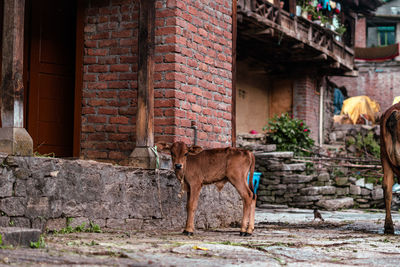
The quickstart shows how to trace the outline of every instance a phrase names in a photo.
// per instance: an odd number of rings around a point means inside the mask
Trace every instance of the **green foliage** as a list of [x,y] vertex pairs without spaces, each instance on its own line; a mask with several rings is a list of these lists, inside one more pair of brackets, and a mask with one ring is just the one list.
[[33,248],[44,248],[46,245],[44,240],[44,236],[43,238],[42,234],[37,242],[30,242],[30,247]]
[[376,158],[380,158],[380,146],[377,140],[375,140],[373,132],[369,132],[366,136],[361,136],[363,135],[359,134],[356,136],[355,144],[358,150],[362,152],[364,152],[373,156]]
[[310,131],[306,124],[301,120],[290,117],[287,113],[280,116],[274,116],[263,129],[269,131],[268,136],[271,142],[277,145],[277,151],[293,151],[296,155],[303,156],[307,156],[311,153],[303,150],[307,150],[311,149],[314,144],[314,140],[309,137]]
[[55,231],[55,234],[66,234],[80,232],[86,232],[97,233],[101,233],[102,231],[99,225],[97,224],[95,224],[91,221],[90,220],[89,225],[90,226],[86,227],[86,223],[82,223],[82,224],[75,227],[70,226],[70,225],[72,222],[72,218],[67,218],[67,225],[66,227],[59,230],[60,231]]
[[0,233],[0,246],[1,246],[3,242],[2,239],[2,235]]

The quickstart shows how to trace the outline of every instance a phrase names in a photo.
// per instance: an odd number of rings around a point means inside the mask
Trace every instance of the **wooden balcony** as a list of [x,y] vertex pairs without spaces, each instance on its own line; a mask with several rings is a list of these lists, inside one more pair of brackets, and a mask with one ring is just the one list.
[[270,3],[266,0],[238,0],[237,15],[238,13],[238,56],[245,54],[248,56],[261,60],[267,65],[279,71],[305,71],[305,65],[308,69],[315,69],[320,75],[350,75],[354,74],[353,70],[354,64],[354,53],[353,49],[348,47],[341,41],[337,40],[339,34],[302,17],[296,16]]

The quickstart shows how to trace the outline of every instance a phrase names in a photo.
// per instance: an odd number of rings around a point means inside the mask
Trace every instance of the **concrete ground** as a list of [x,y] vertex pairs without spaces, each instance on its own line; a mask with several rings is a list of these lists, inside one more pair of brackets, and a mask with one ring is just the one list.
[[[73,265],[90,266],[282,266],[399,266],[400,258],[400,232],[396,230],[396,235],[383,235],[384,212],[375,210],[367,211],[350,210],[334,212],[322,211],[324,222],[313,220],[312,210],[289,209],[273,209],[256,209],[256,232],[250,237],[240,237],[236,228],[197,230],[192,238],[181,235],[182,228],[172,231],[123,232],[97,233],[78,233],[50,235],[45,236],[45,247],[40,249],[24,248],[0,248],[0,265],[29,266],[69,266]],[[400,230],[400,215],[394,211],[393,220]]]

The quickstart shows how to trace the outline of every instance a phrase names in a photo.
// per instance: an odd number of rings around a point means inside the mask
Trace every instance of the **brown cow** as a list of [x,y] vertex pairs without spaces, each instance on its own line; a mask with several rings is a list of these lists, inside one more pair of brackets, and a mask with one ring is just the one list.
[[[188,147],[184,142],[176,142],[171,145],[163,143],[158,143],[156,148],[162,151],[169,151],[171,155],[174,170],[177,177],[180,180],[184,190],[188,192],[187,197],[187,214],[186,227],[182,234],[189,235],[193,235],[194,227],[194,216],[202,186],[209,184],[216,184],[218,191],[222,189],[225,183],[229,181],[237,190],[243,201],[243,215],[240,233],[241,236],[250,236],[254,229],[254,222],[256,198],[253,186],[253,177],[255,162],[255,157],[250,151],[234,148],[220,148],[204,150],[198,146],[194,146]],[[247,183],[247,175],[250,170],[250,177],[249,181],[250,189]]]
[[380,123],[381,157],[381,161],[384,174],[383,183],[384,196],[386,213],[384,229],[384,234],[394,234],[394,229],[391,214],[392,189],[394,182],[394,174],[400,177],[400,103],[398,103],[389,108],[382,116]]

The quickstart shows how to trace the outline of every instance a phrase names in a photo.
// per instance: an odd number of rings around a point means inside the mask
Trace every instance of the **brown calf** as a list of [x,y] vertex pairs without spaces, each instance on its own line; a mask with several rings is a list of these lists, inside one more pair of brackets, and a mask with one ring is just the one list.
[[384,231],[385,234],[394,234],[394,229],[391,214],[392,189],[394,182],[394,174],[400,177],[400,103],[398,103],[389,108],[382,116],[380,121],[381,161],[384,174],[383,185],[386,214],[385,220]]
[[[254,154],[248,151],[235,148],[221,148],[205,150],[198,146],[194,146],[188,147],[184,142],[176,142],[171,145],[163,143],[158,143],[156,148],[162,151],[168,150],[171,154],[173,166],[176,176],[180,180],[184,190],[188,192],[187,199],[187,219],[185,229],[183,233],[187,235],[193,235],[194,227],[194,216],[202,186],[208,184],[216,184],[218,191],[222,189],[225,183],[229,181],[237,190],[243,201],[243,214],[240,235],[248,236],[251,235],[254,229],[254,222],[256,198],[253,187],[253,178],[255,159]],[[250,170],[250,188],[247,183],[247,177]]]

